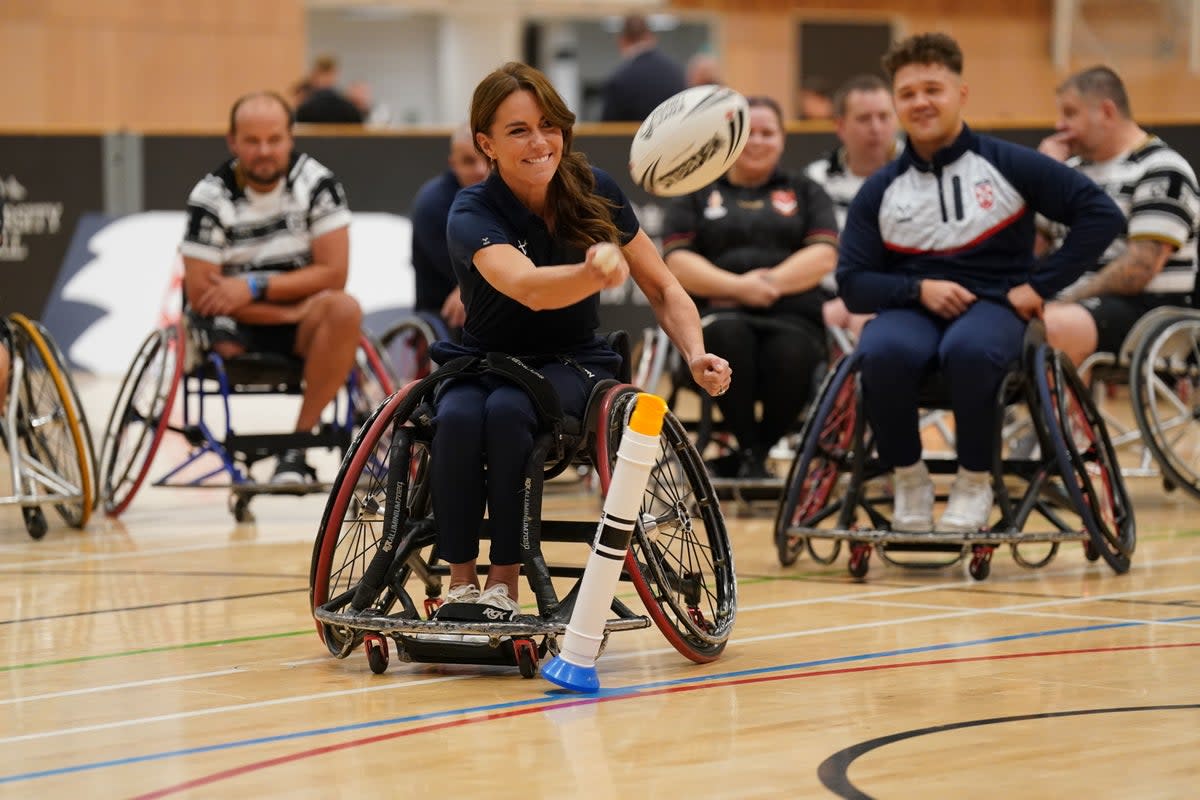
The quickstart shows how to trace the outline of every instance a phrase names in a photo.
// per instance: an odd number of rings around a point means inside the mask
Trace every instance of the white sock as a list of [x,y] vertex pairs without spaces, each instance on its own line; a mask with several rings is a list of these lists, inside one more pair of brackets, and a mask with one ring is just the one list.
[[956,476],[967,482],[977,484],[991,484],[991,471],[973,471],[960,467]]

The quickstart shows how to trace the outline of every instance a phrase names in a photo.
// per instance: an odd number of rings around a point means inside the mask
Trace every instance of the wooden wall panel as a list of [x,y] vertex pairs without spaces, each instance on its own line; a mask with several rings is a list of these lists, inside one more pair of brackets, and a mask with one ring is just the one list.
[[201,4],[190,0],[44,0],[5,0],[0,3],[0,67],[7,78],[0,85],[0,124],[10,127],[183,129],[222,126],[230,104],[237,95],[259,87],[285,91],[305,70],[305,13],[303,0],[207,0]]

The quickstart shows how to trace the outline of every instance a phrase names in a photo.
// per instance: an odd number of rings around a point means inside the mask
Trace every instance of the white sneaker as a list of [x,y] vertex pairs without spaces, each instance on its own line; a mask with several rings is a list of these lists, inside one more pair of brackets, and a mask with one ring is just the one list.
[[943,532],[972,533],[977,532],[987,524],[993,506],[994,498],[990,472],[966,473],[961,469],[952,484],[947,506],[937,524],[936,531]]
[[500,583],[492,586],[483,591],[475,602],[503,610],[515,615],[520,613],[520,605],[509,596],[506,584]]
[[933,526],[932,512],[934,501],[934,486],[925,464],[920,461],[910,467],[898,468],[894,470],[893,483],[894,506],[891,529],[895,531],[915,532],[930,531]]
[[446,595],[445,604],[458,603],[478,603],[480,596],[480,588],[471,584],[460,584],[449,589]]

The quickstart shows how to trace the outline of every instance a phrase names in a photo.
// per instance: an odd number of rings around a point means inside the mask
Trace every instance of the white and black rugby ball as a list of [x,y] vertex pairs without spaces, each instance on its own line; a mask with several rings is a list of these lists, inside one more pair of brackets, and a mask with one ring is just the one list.
[[643,122],[633,140],[630,153],[630,170],[633,180],[646,191],[657,196],[679,196],[698,190],[724,174],[740,155],[748,139],[750,125],[748,103],[742,95],[729,88],[712,85],[705,85],[685,89],[661,103]]

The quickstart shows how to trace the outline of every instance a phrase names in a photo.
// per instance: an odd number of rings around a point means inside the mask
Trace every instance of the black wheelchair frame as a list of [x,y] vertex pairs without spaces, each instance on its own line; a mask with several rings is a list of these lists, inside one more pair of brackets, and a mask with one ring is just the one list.
[[[523,571],[537,604],[537,613],[501,622],[459,622],[434,619],[448,567],[438,559],[437,531],[427,479],[434,422],[433,394],[453,362],[422,381],[410,383],[379,406],[360,431],[345,458],[326,507],[314,546],[310,575],[310,598],[319,637],[333,655],[344,659],[363,642],[371,669],[378,674],[388,668],[388,637],[403,661],[516,665],[525,677],[536,675],[538,659],[557,652],[557,637],[565,635],[579,583],[560,597],[552,578],[581,578],[598,519],[544,520],[541,516],[543,482],[584,459],[594,467],[606,492],[620,439],[639,390],[621,380],[603,380],[593,389],[583,419],[564,418],[560,428],[539,433],[525,473],[525,516],[522,534]],[[622,577],[633,584],[648,613],[639,616],[617,597],[604,633],[658,626],[673,648],[700,664],[717,658],[725,648],[736,614],[736,583],[732,553],[719,503],[699,458],[680,422],[668,413],[660,438],[661,449],[642,503]],[[578,564],[549,563],[541,550],[546,542],[579,544],[583,555]],[[426,599],[421,610],[410,593],[410,580]],[[490,536],[486,520],[480,537]]]

